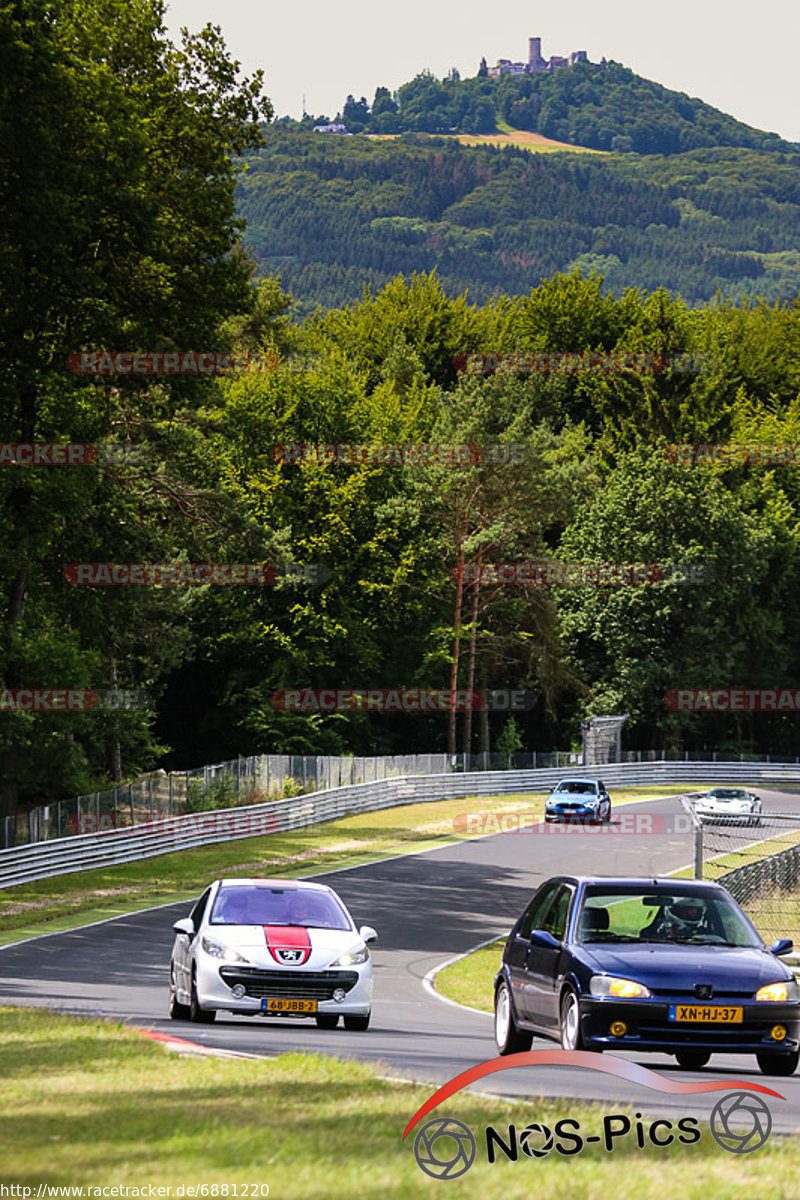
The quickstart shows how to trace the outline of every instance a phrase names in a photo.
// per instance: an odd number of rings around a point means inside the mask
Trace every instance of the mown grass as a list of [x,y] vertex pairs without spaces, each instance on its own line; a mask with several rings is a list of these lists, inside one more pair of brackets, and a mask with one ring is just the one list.
[[493,982],[499,968],[506,938],[502,938],[472,952],[436,974],[434,984],[436,991],[447,998],[463,1005],[493,1013]]
[[[151,906],[192,899],[210,880],[223,876],[267,875],[296,877],[339,869],[498,831],[496,817],[518,816],[521,823],[542,819],[545,795],[527,793],[497,797],[477,797],[416,803],[353,816],[302,829],[211,845],[120,865],[61,876],[0,890],[0,945],[49,932],[56,932]],[[678,787],[670,789],[634,788],[615,790],[612,797],[617,804],[681,792]],[[473,831],[467,826],[466,817],[487,816]]]
[[0,1009],[4,1084],[0,1108],[3,1125],[2,1182],[6,1185],[172,1186],[215,1187],[247,1184],[267,1185],[273,1200],[430,1198],[438,1187],[457,1200],[482,1196],[506,1200],[551,1200],[568,1195],[574,1200],[651,1200],[654,1196],[679,1195],[685,1200],[733,1200],[744,1195],[781,1200],[796,1196],[800,1153],[797,1141],[776,1137],[751,1156],[735,1156],[717,1147],[704,1127],[698,1143],[638,1150],[635,1135],[619,1141],[611,1155],[594,1144],[575,1157],[522,1158],[520,1162],[487,1163],[482,1131],[489,1123],[501,1130],[513,1121],[520,1130],[532,1120],[551,1124],[566,1115],[580,1122],[584,1132],[602,1132],[602,1113],[625,1111],[625,1106],[589,1105],[566,1100],[511,1101],[460,1094],[437,1111],[465,1122],[478,1138],[478,1155],[469,1172],[460,1179],[440,1183],[422,1174],[413,1156],[413,1133],[403,1142],[403,1129],[434,1087],[386,1082],[368,1065],[311,1054],[291,1054],[260,1060],[178,1057],[124,1027],[88,1018],[68,1018],[33,1009]]

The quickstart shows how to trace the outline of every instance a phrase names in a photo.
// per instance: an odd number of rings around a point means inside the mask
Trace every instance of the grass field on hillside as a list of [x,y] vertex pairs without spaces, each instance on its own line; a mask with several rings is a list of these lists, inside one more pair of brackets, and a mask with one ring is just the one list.
[[[500,124],[497,133],[475,135],[469,134],[436,134],[431,137],[444,137],[455,140],[464,145],[469,146],[491,145],[501,147],[507,145],[520,146],[531,151],[544,153],[559,151],[568,151],[578,153],[607,155],[609,152],[574,145],[554,140],[534,132],[513,129],[508,125]],[[368,138],[376,140],[394,140],[402,135],[396,134],[367,134]]]

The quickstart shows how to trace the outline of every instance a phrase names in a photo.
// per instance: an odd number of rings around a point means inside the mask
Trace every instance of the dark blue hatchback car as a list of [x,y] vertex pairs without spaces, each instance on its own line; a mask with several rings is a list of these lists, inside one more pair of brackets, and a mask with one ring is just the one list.
[[542,884],[509,935],[495,983],[495,1036],[500,1055],[529,1049],[534,1033],[558,1040],[567,1049],[650,1051],[673,1054],[682,1068],[697,1069],[705,1065],[713,1052],[754,1054],[763,1073],[771,1075],[792,1075],[800,1057],[800,991],[791,971],[777,957],[792,950],[792,942],[784,938],[768,949],[733,897],[719,884],[690,880],[557,876]]

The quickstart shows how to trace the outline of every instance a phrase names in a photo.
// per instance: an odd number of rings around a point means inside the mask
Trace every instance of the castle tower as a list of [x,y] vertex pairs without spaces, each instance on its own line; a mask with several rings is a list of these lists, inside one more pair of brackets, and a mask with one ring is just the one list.
[[541,37],[531,37],[528,39],[529,43],[529,65],[537,65],[541,60]]

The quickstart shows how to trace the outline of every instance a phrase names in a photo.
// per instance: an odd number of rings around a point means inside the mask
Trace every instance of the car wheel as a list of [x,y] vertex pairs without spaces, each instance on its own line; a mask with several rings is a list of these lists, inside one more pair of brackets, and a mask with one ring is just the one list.
[[580,1025],[580,1014],[578,998],[573,989],[569,988],[563,994],[561,1002],[561,1019],[560,1023],[562,1048],[566,1050],[578,1050],[582,1048],[582,1037]]
[[369,1028],[371,1012],[364,1015],[343,1015],[344,1029],[351,1031],[365,1031]]
[[177,1000],[175,984],[174,970],[171,966],[170,975],[170,984],[169,1015],[172,1020],[188,1020],[190,1017],[190,1010],[189,1006],[182,1003]]
[[216,1017],[216,1010],[204,1010],[200,1006],[197,994],[196,981],[196,976],[193,970],[191,989],[191,999],[189,1015],[190,1021],[196,1023],[211,1023],[215,1021]]
[[334,1029],[338,1024],[339,1018],[338,1014],[319,1014],[315,1016],[316,1025],[322,1029]]
[[759,1067],[763,1074],[775,1076],[789,1076],[795,1073],[800,1057],[800,1050],[788,1054],[768,1053],[760,1053],[756,1055]]
[[605,823],[610,823],[611,817],[611,806],[610,802],[606,805],[605,819]]
[[530,1050],[533,1040],[533,1034],[525,1031],[519,1030],[514,1019],[512,1003],[508,986],[505,981],[501,981],[496,991],[495,998],[495,1037],[496,1045],[500,1055],[507,1055]]
[[699,1070],[707,1064],[711,1056],[709,1052],[686,1050],[681,1050],[676,1052],[675,1056],[679,1067],[685,1070]]

